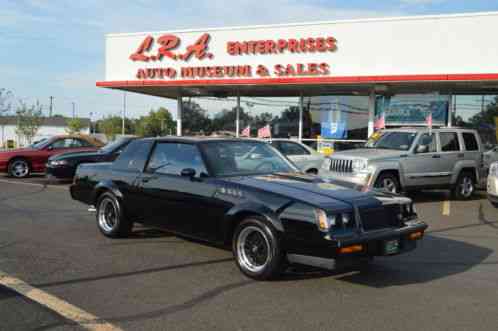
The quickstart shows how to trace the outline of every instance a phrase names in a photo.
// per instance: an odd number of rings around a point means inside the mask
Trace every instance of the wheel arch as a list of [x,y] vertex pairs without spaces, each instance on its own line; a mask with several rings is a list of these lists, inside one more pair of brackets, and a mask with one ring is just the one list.
[[244,204],[246,205],[236,206],[228,211],[222,221],[222,225],[223,241],[226,244],[230,244],[232,240],[233,234],[238,224],[244,220],[251,216],[256,216],[262,219],[266,222],[271,225],[279,232],[284,232],[284,228],[277,214],[269,208],[263,205],[253,204]]
[[99,198],[103,193],[108,192],[109,192],[115,195],[120,202],[123,202],[124,197],[122,193],[117,186],[111,181],[102,181],[97,184],[94,189],[93,192],[92,196],[91,201],[93,201],[94,206],[96,206]]
[[469,161],[471,162],[464,161],[462,162],[458,162],[455,166],[455,170],[453,173],[451,180],[451,185],[455,185],[460,175],[465,171],[471,172],[474,176],[474,180],[476,181],[476,185],[479,181],[479,177],[478,168],[475,164],[475,162]]

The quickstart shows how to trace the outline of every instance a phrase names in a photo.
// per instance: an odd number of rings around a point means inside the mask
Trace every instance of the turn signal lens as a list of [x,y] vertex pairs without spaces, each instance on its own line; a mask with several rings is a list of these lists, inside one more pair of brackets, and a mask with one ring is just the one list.
[[339,253],[344,254],[359,252],[360,252],[363,250],[363,246],[361,245],[351,245],[353,246],[344,247],[339,249]]
[[412,240],[417,240],[422,238],[423,234],[423,232],[414,232],[409,235],[409,239]]
[[329,225],[325,211],[324,211],[320,209],[315,209],[315,213],[316,221],[318,226],[321,231],[328,231],[329,227]]

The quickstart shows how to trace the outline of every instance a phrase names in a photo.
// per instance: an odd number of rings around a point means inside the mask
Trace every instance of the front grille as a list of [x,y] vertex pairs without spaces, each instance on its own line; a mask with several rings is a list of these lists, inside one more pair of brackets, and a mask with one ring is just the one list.
[[374,208],[359,209],[362,224],[365,231],[369,231],[376,230],[393,227],[398,227],[402,226],[402,221],[400,218],[401,209],[399,204],[395,204],[391,205],[386,205]]
[[352,160],[340,159],[331,159],[330,171],[351,173],[353,171],[352,166],[353,161]]

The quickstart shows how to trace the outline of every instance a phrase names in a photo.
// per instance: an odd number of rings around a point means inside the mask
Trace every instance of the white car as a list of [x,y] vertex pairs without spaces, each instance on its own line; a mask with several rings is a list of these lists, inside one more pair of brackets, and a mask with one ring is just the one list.
[[306,173],[313,174],[317,174],[323,163],[325,159],[324,155],[316,151],[310,147],[297,141],[286,139],[272,139],[269,143],[278,150],[290,160],[301,170]]
[[487,180],[487,193],[489,201],[493,204],[494,207],[498,208],[498,162],[493,162],[490,167],[489,174]]

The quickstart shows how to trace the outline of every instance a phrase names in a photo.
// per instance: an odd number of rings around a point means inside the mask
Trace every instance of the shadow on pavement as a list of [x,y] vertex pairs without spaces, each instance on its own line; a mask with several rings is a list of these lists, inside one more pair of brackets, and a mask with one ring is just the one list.
[[[412,191],[405,195],[412,199],[416,203],[436,202],[451,201],[455,201],[451,196],[450,191],[432,190],[422,190],[418,191]],[[476,201],[486,199],[486,192],[482,191],[476,191],[472,197],[468,201]]]
[[363,264],[349,269],[325,270],[304,266],[295,266],[283,276],[282,280],[287,281],[316,278],[333,277],[337,280],[379,288],[428,282],[464,272],[478,265],[498,265],[498,261],[484,262],[484,260],[492,254],[493,250],[464,242],[445,238],[426,235],[415,252],[393,257],[379,257],[372,263],[368,265]]

